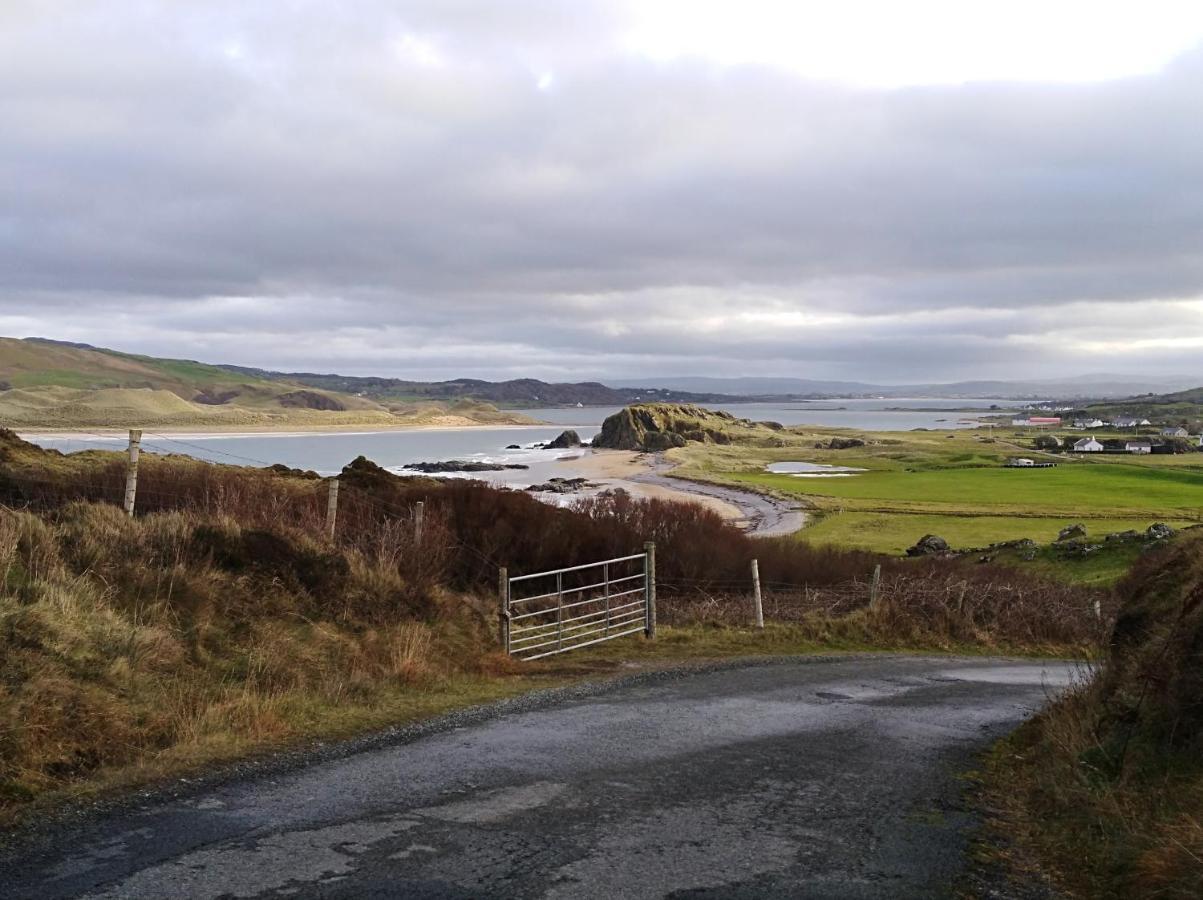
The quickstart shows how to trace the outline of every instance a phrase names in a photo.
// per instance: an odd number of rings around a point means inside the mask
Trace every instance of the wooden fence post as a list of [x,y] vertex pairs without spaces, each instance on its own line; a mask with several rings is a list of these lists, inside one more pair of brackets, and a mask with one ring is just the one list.
[[338,477],[334,477],[328,480],[328,501],[326,515],[326,528],[329,539],[333,540],[335,536],[337,517],[338,498],[339,490],[339,481]]
[[424,526],[424,501],[417,501],[415,506],[414,519],[414,539],[415,545],[420,545],[422,541]]
[[881,565],[877,564],[874,569],[870,585],[869,609],[874,609],[878,607],[881,577]]
[[649,639],[655,639],[657,626],[656,615],[656,571],[655,548],[654,542],[645,542],[645,607],[646,611],[645,628],[645,636]]
[[510,623],[509,600],[509,583],[507,567],[500,567],[498,582],[499,606],[499,631],[500,641],[503,651],[508,654],[510,650]]
[[764,620],[760,579],[757,559],[753,559],[751,563],[751,569],[753,584],[753,590],[755,621],[755,627],[763,631],[764,625]]
[[128,456],[124,502],[124,509],[127,515],[133,517],[136,499],[138,467],[142,430],[131,429],[129,433]]

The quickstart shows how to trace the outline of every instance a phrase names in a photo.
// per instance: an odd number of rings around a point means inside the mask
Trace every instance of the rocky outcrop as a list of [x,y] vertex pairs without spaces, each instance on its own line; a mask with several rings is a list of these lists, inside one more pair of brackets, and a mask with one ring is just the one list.
[[568,494],[575,493],[583,489],[596,486],[584,478],[570,478],[554,477],[543,483],[530,485],[526,490],[533,493],[545,493]]
[[440,462],[423,462],[407,464],[401,467],[407,470],[425,473],[466,473],[489,472],[511,470],[526,470],[530,466],[523,464],[506,464],[475,461],[452,460]]
[[691,442],[722,444],[745,443],[767,446],[781,446],[781,440],[770,425],[737,418],[724,411],[715,411],[692,405],[659,403],[628,406],[607,418],[603,423],[600,433],[591,443],[596,448],[657,452],[683,446]]
[[578,433],[574,430],[569,429],[562,432],[557,438],[546,444],[546,449],[562,449],[577,448],[582,446],[582,441]]
[[1063,527],[1059,532],[1056,542],[1059,543],[1084,539],[1087,534],[1087,530],[1084,524],[1079,523]]
[[865,446],[867,442],[858,438],[843,438],[835,437],[826,442],[819,441],[815,445],[816,449],[842,450]]
[[1175,532],[1173,528],[1163,523],[1154,523],[1147,528],[1145,535],[1146,539],[1150,541],[1164,541],[1174,536]]
[[946,540],[936,535],[929,534],[920,538],[918,542],[906,551],[908,557],[916,557],[949,554],[950,548]]

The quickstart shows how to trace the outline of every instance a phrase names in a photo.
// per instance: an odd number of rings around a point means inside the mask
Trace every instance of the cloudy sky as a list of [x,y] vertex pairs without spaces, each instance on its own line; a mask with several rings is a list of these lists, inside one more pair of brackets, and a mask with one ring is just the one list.
[[847,0],[824,2],[355,0],[205,0],[1,0],[0,5],[0,334],[50,336],[143,352],[280,368],[423,377],[640,377],[660,374],[785,375],[889,382],[1068,375],[1086,372],[1194,373],[1203,367],[1203,3],[1122,0]]

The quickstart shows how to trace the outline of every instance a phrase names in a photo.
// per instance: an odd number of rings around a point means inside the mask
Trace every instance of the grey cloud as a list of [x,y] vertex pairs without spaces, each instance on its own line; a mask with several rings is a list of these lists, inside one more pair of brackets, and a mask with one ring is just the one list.
[[[1051,359],[1040,333],[1072,334],[1084,319],[1149,337],[1203,335],[1203,328],[1130,311],[1203,295],[1203,52],[1192,53],[1158,75],[1092,85],[975,84],[885,91],[855,90],[763,68],[648,62],[620,50],[623,6],[602,4],[370,3],[348,6],[302,1],[290,13],[242,4],[15,4],[0,12],[0,291],[0,319],[64,337],[139,344],[133,349],[302,368],[360,368],[416,375],[459,365],[472,374],[719,370],[828,373],[878,379],[1006,374],[1008,367],[1099,367],[1064,344]],[[757,338],[737,318],[748,310],[854,315],[839,327],[771,326]],[[729,329],[699,329],[706,319],[731,322]],[[1155,365],[1187,365],[1174,351]],[[536,87],[543,71],[555,73],[549,90]]]

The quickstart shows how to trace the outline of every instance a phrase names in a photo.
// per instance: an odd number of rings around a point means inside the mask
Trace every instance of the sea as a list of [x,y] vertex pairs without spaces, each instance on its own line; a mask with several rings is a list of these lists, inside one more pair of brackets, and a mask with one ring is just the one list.
[[[142,450],[151,453],[177,453],[215,462],[261,466],[279,464],[326,474],[336,474],[346,463],[361,455],[391,470],[400,471],[408,463],[459,460],[515,463],[530,466],[528,470],[470,476],[517,485],[532,483],[563,472],[564,467],[554,465],[580,455],[580,450],[545,450],[536,445],[551,441],[566,428],[574,428],[585,442],[597,435],[603,420],[621,407],[571,407],[521,410],[548,425],[369,431],[214,434],[144,431]],[[805,424],[871,430],[949,429],[975,427],[975,417],[1025,405],[1024,401],[965,399],[857,399],[709,405],[742,418],[775,421],[788,426]],[[77,431],[65,436],[31,434],[27,437],[42,446],[69,452],[91,449],[119,449],[126,444],[125,436]]]

